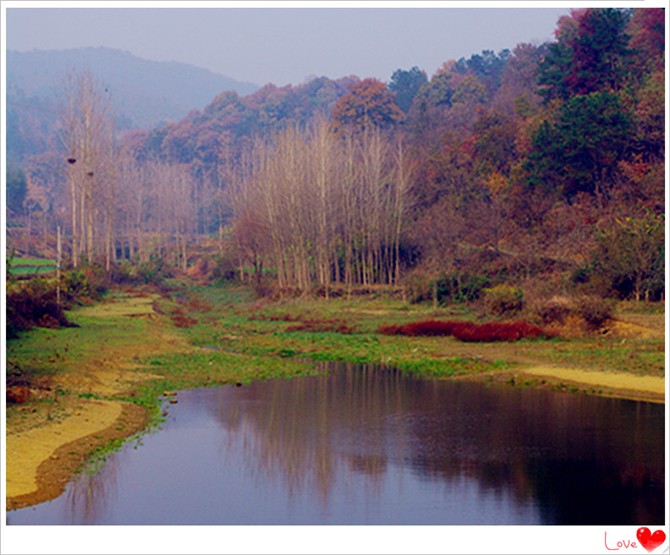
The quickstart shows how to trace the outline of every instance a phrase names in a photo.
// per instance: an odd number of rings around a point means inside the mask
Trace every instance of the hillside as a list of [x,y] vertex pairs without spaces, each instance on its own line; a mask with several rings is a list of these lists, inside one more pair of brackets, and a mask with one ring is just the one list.
[[[556,41],[539,45],[523,44],[496,53],[489,50],[458,60],[447,60],[432,77],[418,67],[395,71],[389,83],[353,76],[332,80],[323,76],[297,86],[266,85],[247,96],[234,91],[213,93],[179,119],[122,135],[113,143],[106,104],[117,97],[113,84],[100,83],[98,94],[82,88],[68,115],[74,130],[65,148],[76,166],[68,167],[56,149],[31,158],[8,184],[8,207],[23,220],[20,248],[34,255],[43,254],[30,245],[54,243],[53,229],[64,228],[73,267],[81,260],[95,260],[110,268],[113,262],[162,260],[186,270],[196,265],[202,243],[217,240],[218,276],[268,282],[267,292],[318,291],[327,296],[344,285],[403,287],[407,298],[443,303],[478,300],[488,295],[493,312],[517,311],[532,304],[546,310],[542,318],[560,317],[585,296],[654,300],[664,299],[665,31],[663,11],[606,9],[577,11],[557,23]],[[24,136],[12,132],[22,122],[9,118],[9,137],[16,142]],[[91,99],[101,99],[97,108],[83,113],[75,108],[92,105]],[[39,130],[39,118],[32,111],[35,121],[21,129]],[[597,322],[603,311],[583,307]]]
[[141,59],[128,52],[105,48],[85,48],[56,51],[7,52],[8,156],[11,161],[21,161],[25,156],[43,151],[57,117],[59,101],[63,89],[64,77],[69,71],[91,71],[99,80],[111,97],[112,109],[116,113],[118,129],[152,128],[162,123],[182,119],[190,110],[203,106],[222,91],[232,90],[244,95],[253,92],[257,87],[250,83],[245,83],[187,64],[172,62],[157,62]]

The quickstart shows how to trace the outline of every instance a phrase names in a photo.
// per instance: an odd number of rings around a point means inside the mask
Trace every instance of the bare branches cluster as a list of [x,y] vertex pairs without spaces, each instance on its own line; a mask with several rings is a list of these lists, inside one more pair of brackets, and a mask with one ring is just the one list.
[[84,262],[104,262],[107,271],[113,262],[123,258],[137,258],[141,261],[147,261],[152,253],[172,253],[175,262],[185,269],[187,262],[187,245],[194,235],[198,216],[194,201],[197,185],[189,166],[182,164],[148,161],[138,162],[131,153],[119,150],[115,144],[113,120],[109,112],[109,100],[104,90],[89,73],[68,76],[67,84],[67,105],[61,118],[62,130],[61,136],[67,157],[69,188],[69,231],[72,263],[75,268]]
[[196,181],[187,165],[153,161],[139,162],[128,156],[121,156],[119,187],[122,201],[117,203],[118,232],[117,243],[123,256],[145,262],[154,254],[166,256],[182,269],[186,269],[188,257],[188,246],[195,235],[197,223],[197,211],[194,199],[196,192]]
[[257,141],[249,158],[245,173],[230,190],[234,216],[233,230],[242,265],[251,263],[259,280],[264,261],[276,271],[277,287],[305,290],[315,287],[329,288],[333,284],[353,285],[394,284],[400,280],[400,248],[401,232],[407,213],[411,166],[401,139],[387,136],[377,129],[335,135],[326,121],[319,121],[304,130],[292,126],[268,141]]

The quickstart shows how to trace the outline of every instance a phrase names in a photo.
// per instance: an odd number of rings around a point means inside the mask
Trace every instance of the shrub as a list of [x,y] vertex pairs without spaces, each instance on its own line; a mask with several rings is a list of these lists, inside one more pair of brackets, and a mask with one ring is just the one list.
[[171,319],[175,327],[182,328],[189,328],[193,326],[199,322],[195,319],[187,315],[179,308],[176,309],[171,312]]
[[439,277],[436,281],[423,273],[415,272],[406,278],[405,282],[410,302],[415,303],[430,301],[434,301],[433,295],[437,294],[437,303],[442,304],[472,302],[479,299],[482,295],[485,287],[489,285],[489,279],[484,275],[461,272],[453,272]]
[[18,332],[29,330],[37,326],[54,328],[61,327],[71,327],[75,325],[68,321],[63,311],[63,307],[57,303],[55,288],[49,285],[44,279],[31,280],[27,285],[6,292],[7,338],[14,338],[18,336]]
[[210,271],[209,278],[211,281],[219,283],[234,282],[237,280],[237,269],[235,261],[229,256],[218,256]]
[[165,265],[161,256],[152,255],[148,261],[135,262],[125,261],[113,267],[110,276],[111,281],[118,284],[129,284],[134,285],[153,284],[159,286],[163,284],[164,279],[173,276],[172,270],[169,266]]
[[573,311],[573,304],[569,298],[555,296],[544,302],[538,302],[538,304],[535,308],[535,312],[544,325],[555,323],[563,324]]
[[404,332],[404,326],[400,325],[390,325],[386,326],[382,326],[378,328],[377,333],[384,335],[404,335],[403,330]]
[[502,284],[490,288],[484,289],[486,307],[489,313],[500,316],[515,314],[519,312],[523,309],[523,294],[522,289],[515,287]]
[[588,329],[595,330],[603,326],[606,322],[612,318],[614,307],[614,303],[610,300],[600,298],[595,296],[586,295],[577,298],[575,302],[575,310],[585,323]]
[[286,332],[295,332],[299,331],[316,333],[321,332],[331,332],[343,334],[351,334],[356,333],[356,330],[350,326],[341,322],[334,320],[307,320],[302,323],[287,327]]
[[91,289],[86,275],[80,270],[72,270],[62,274],[61,279],[61,294],[65,302],[70,306],[80,299],[90,297]]
[[266,319],[269,321],[295,322],[299,321],[298,317],[287,313],[283,313],[285,314],[273,315],[266,318],[256,318],[259,319]]
[[104,270],[98,266],[89,266],[82,269],[76,269],[65,272],[61,276],[61,299],[68,308],[76,304],[81,304],[88,300],[99,300],[107,290],[108,286],[108,280]]
[[592,268],[587,266],[583,266],[577,268],[573,270],[570,276],[570,280],[574,285],[578,285],[588,283],[591,279],[592,275]]
[[7,404],[21,404],[26,402],[30,397],[30,390],[27,386],[21,385],[7,387],[6,394],[6,398]]
[[404,281],[409,301],[412,303],[418,303],[432,300],[433,296],[433,291],[430,278],[422,272],[416,271],[406,275]]
[[477,300],[481,297],[485,287],[489,285],[489,279],[485,276],[476,274],[460,273],[452,273],[439,278],[437,284],[437,295],[439,304],[470,302]]
[[156,256],[152,255],[148,261],[139,263],[136,267],[136,275],[140,282],[145,284],[162,282],[164,278],[172,277],[172,270],[167,266],[165,266],[161,256]]
[[454,331],[454,337],[465,342],[484,342],[507,341],[515,341],[526,338],[533,339],[550,336],[543,329],[523,321],[517,321],[515,322],[492,322],[479,325],[474,324],[470,324],[458,327]]
[[608,226],[599,231],[592,261],[594,271],[600,278],[603,288],[600,294],[616,296],[621,299],[650,300],[659,300],[663,298],[665,287],[665,223],[663,214],[657,214],[647,211],[641,215],[616,219]]

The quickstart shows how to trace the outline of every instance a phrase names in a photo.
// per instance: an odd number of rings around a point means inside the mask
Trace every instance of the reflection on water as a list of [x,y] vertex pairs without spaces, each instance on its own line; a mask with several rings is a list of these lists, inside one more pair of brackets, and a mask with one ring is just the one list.
[[568,524],[661,524],[664,520],[664,406],[456,381],[424,381],[411,378],[393,369],[356,365],[329,365],[320,376],[253,384],[240,388],[225,387],[181,392],[162,430],[143,438],[141,448],[130,446],[115,454],[98,474],[77,478],[59,499],[34,507],[8,513],[8,524]]

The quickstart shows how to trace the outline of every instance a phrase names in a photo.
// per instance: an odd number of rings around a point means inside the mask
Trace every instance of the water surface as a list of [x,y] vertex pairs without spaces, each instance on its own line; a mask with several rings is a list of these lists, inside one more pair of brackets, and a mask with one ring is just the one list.
[[339,364],[319,376],[180,392],[177,405],[168,405],[168,419],[159,430],[115,453],[97,474],[79,476],[58,499],[37,506],[7,513],[8,524],[505,524],[663,524],[664,518],[664,406],[653,404],[460,381],[426,381],[409,377],[391,368]]

